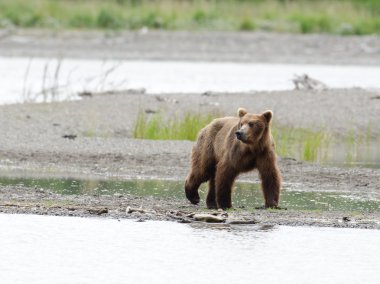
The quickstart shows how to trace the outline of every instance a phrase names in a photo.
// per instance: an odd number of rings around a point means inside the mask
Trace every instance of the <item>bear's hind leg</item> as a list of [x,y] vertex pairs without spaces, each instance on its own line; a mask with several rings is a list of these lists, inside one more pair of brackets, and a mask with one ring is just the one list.
[[217,208],[216,197],[215,180],[215,176],[213,175],[209,180],[209,187],[207,196],[206,201],[206,202],[208,209],[215,209]]
[[214,175],[215,171],[215,161],[214,159],[212,145],[207,144],[205,136],[203,132],[200,132],[198,140],[192,151],[191,162],[191,170],[186,180],[185,185],[185,190],[186,196],[189,201],[194,204],[198,204],[200,200],[198,189],[201,184],[207,181]]

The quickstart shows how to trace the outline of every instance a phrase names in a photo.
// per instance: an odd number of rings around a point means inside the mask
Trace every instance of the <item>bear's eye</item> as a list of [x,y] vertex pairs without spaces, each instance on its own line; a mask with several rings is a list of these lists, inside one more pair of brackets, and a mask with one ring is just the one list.
[[249,127],[253,127],[254,125],[254,123],[252,122],[250,122],[248,123]]

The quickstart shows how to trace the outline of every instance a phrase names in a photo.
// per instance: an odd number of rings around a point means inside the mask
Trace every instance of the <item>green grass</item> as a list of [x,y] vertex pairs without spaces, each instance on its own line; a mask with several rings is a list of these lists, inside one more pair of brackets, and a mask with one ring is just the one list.
[[139,112],[134,129],[134,138],[157,140],[187,140],[194,141],[197,137],[199,131],[217,116],[209,114],[206,115],[186,113],[183,117],[176,116],[166,119],[160,114],[155,114],[151,116],[146,115],[144,112]]
[[296,128],[281,126],[275,123],[272,129],[272,134],[276,143],[276,150],[278,155],[285,157],[294,157],[301,160],[308,161],[316,161],[321,162],[325,160],[327,155],[327,150],[330,144],[333,140],[333,136],[326,131],[322,130],[312,130],[300,128]]
[[[335,134],[323,129],[315,130],[283,126],[275,121],[271,128],[272,134],[276,143],[276,151],[279,156],[294,158],[298,160],[325,163],[335,157],[337,148],[339,152],[344,153],[345,157],[342,162],[349,164],[354,162],[358,159],[362,161],[371,161],[372,154],[373,149],[368,148],[369,153],[361,153],[359,156],[359,146],[368,145],[380,137],[374,137],[370,127],[362,133],[358,133],[352,130],[343,134]],[[133,134],[134,138],[158,140],[186,140],[195,141],[199,131],[215,118],[223,116],[219,114],[202,114],[189,112],[182,116],[165,117],[161,114],[148,115],[140,111],[136,120]]]
[[[195,141],[197,137],[197,133],[210,122],[219,115],[206,114],[208,115],[195,114],[188,112],[182,117],[175,116],[170,118],[164,118],[161,114],[156,114],[149,116],[143,112],[139,112],[135,125],[134,132],[134,138],[157,140],[186,140]],[[292,156],[305,161],[320,161],[323,157],[323,149],[327,149],[332,137],[324,131],[313,131],[305,129],[284,127],[274,124],[272,127],[272,134],[276,142],[276,151],[281,156]]]
[[132,30],[147,27],[153,29],[182,30],[210,30],[243,31],[262,30],[280,32],[309,33],[358,34],[380,34],[380,1],[376,0],[262,0],[164,0],[158,1],[138,0],[78,0],[74,1],[62,0],[0,0],[0,27],[12,26],[34,28],[79,29],[128,29]]

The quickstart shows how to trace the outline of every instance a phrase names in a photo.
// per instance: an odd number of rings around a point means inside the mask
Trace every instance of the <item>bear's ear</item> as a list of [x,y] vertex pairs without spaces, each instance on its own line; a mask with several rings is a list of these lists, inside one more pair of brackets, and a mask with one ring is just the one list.
[[239,108],[237,112],[237,113],[240,118],[244,116],[246,113],[247,115],[247,110],[244,108]]
[[270,122],[273,116],[273,112],[270,110],[266,111],[261,115],[264,117],[268,123]]

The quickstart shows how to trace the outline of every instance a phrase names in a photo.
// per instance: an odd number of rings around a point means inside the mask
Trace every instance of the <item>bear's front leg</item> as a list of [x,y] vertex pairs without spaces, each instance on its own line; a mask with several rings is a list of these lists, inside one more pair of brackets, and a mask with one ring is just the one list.
[[262,188],[265,200],[265,208],[277,208],[278,206],[280,193],[281,183],[281,175],[276,163],[276,158],[275,154],[272,150],[268,155],[258,158],[256,162],[262,183]]
[[216,195],[217,207],[223,209],[231,208],[232,207],[231,196],[232,190],[232,186],[236,177],[236,174],[234,170],[225,166],[222,162],[217,167],[215,181],[216,191]]
[[201,184],[201,180],[197,177],[190,173],[185,182],[185,193],[188,200],[193,204],[198,204],[200,200],[200,195],[199,197],[198,189]]

